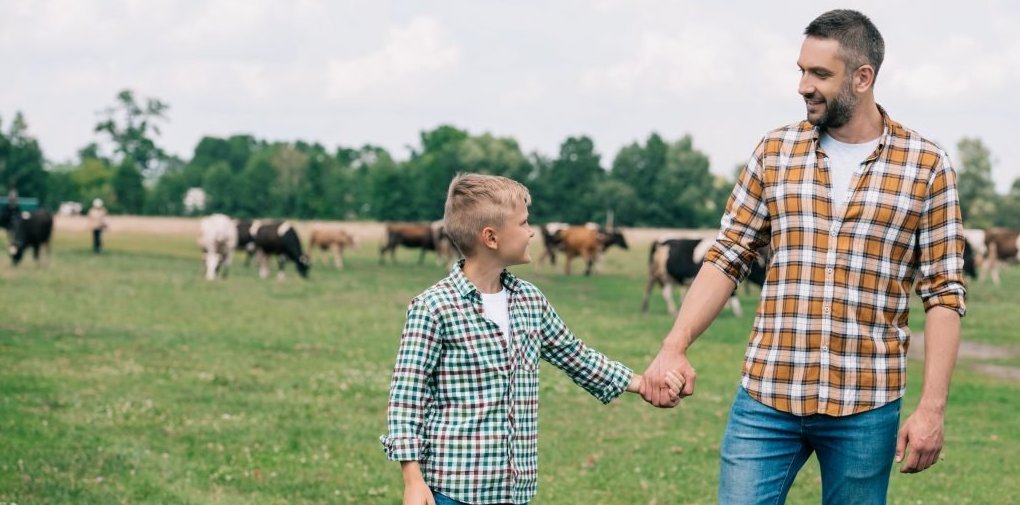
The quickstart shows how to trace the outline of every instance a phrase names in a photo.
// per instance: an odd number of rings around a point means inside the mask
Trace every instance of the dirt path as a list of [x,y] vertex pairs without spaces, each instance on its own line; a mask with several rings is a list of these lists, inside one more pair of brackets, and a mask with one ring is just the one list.
[[[1020,347],[999,346],[985,343],[961,341],[958,358],[966,366],[971,366],[974,371],[996,378],[1020,382],[1020,366],[1008,366],[982,363],[982,361],[1020,358]],[[924,334],[916,333],[911,336],[911,342],[907,356],[923,361],[924,351]]]

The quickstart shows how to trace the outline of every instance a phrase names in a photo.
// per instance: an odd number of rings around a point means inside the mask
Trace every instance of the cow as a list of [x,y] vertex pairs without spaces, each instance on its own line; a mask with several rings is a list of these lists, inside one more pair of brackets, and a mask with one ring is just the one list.
[[571,226],[558,232],[560,243],[559,248],[566,254],[565,269],[565,274],[570,276],[571,264],[573,259],[580,256],[585,259],[586,263],[585,275],[589,277],[592,272],[594,265],[604,250],[613,245],[617,245],[624,249],[629,249],[628,245],[622,233],[616,230],[603,231],[587,226]]
[[283,270],[287,260],[293,261],[299,274],[303,278],[307,278],[311,263],[309,257],[303,252],[301,243],[295,228],[287,221],[259,222],[257,227],[253,224],[252,233],[256,251],[256,256],[260,278],[267,278],[269,271],[268,262],[269,256],[278,256],[278,279],[283,281],[284,275]]
[[999,264],[1004,261],[1013,262],[1020,260],[1020,229],[990,228],[985,232],[985,241],[986,253],[981,263],[981,278],[990,278],[995,285],[1000,284]]
[[15,200],[10,200],[9,204],[0,208],[0,226],[8,230],[8,251],[14,266],[18,265],[23,257],[25,251],[31,246],[34,260],[38,263],[40,259],[40,250],[44,252],[45,258],[50,256],[50,243],[53,227],[53,217],[50,211],[43,209],[36,209],[32,211],[20,211]]
[[437,264],[441,264],[446,260],[451,259],[453,254],[451,244],[445,233],[442,220],[429,223],[387,223],[385,230],[385,242],[380,247],[380,264],[384,263],[386,252],[390,253],[391,262],[395,263],[395,251],[398,245],[410,248],[421,248],[418,264],[423,264],[426,251],[434,251],[437,256]]
[[251,220],[243,219],[237,221],[236,225],[237,231],[237,239],[236,250],[244,250],[247,254],[245,261],[245,267],[250,266],[252,259],[255,255],[256,251],[254,240],[254,233],[262,223],[257,220],[253,221]]
[[205,279],[211,281],[218,277],[226,278],[238,240],[238,228],[236,223],[227,216],[222,214],[214,214],[202,219],[200,223],[200,236],[198,240],[198,246],[202,249],[206,268]]
[[[331,251],[335,266],[339,269],[343,269],[343,253],[345,248],[351,247],[355,246],[354,238],[348,233],[342,229],[325,225],[316,225],[311,228],[308,248],[310,256],[315,249],[323,251]],[[328,258],[323,253],[322,257],[323,263],[328,262]]]
[[[649,275],[641,308],[641,312],[647,312],[651,290],[657,285],[663,287],[662,294],[670,314],[676,314],[672,293],[673,286],[688,287],[701,269],[704,257],[716,239],[674,238],[657,240],[652,243],[649,258]],[[752,269],[747,279],[762,287],[765,280],[765,257],[768,251],[764,248],[757,251],[759,260],[752,263]],[[728,303],[736,316],[741,318],[742,310],[734,288]]]

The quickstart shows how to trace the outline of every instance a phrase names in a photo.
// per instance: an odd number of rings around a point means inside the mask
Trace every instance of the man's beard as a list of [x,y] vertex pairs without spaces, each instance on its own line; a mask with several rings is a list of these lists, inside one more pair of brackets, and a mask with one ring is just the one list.
[[[852,116],[858,103],[858,98],[852,91],[852,84],[850,79],[847,79],[837,96],[831,99],[825,99],[825,112],[819,118],[812,120],[809,115],[808,121],[815,126],[823,128],[837,128],[846,124]],[[805,98],[809,100],[815,99],[820,94],[816,93]]]

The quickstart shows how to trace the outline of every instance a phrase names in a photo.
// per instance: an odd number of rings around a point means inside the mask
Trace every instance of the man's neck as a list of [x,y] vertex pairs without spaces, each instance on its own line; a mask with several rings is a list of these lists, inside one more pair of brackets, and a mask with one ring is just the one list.
[[849,144],[860,144],[874,140],[881,136],[884,128],[882,115],[873,99],[871,100],[861,100],[854,114],[846,124],[837,128],[828,128],[824,131],[837,141]]
[[491,259],[480,256],[470,258],[466,259],[462,270],[465,276],[481,293],[490,294],[499,293],[502,289],[501,276],[505,266]]

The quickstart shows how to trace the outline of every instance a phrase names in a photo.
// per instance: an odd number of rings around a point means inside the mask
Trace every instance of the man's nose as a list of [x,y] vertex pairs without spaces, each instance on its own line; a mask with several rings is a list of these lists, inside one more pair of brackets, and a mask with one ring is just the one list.
[[813,83],[811,82],[810,77],[806,72],[799,80],[798,91],[799,94],[805,97],[815,94],[816,89]]

